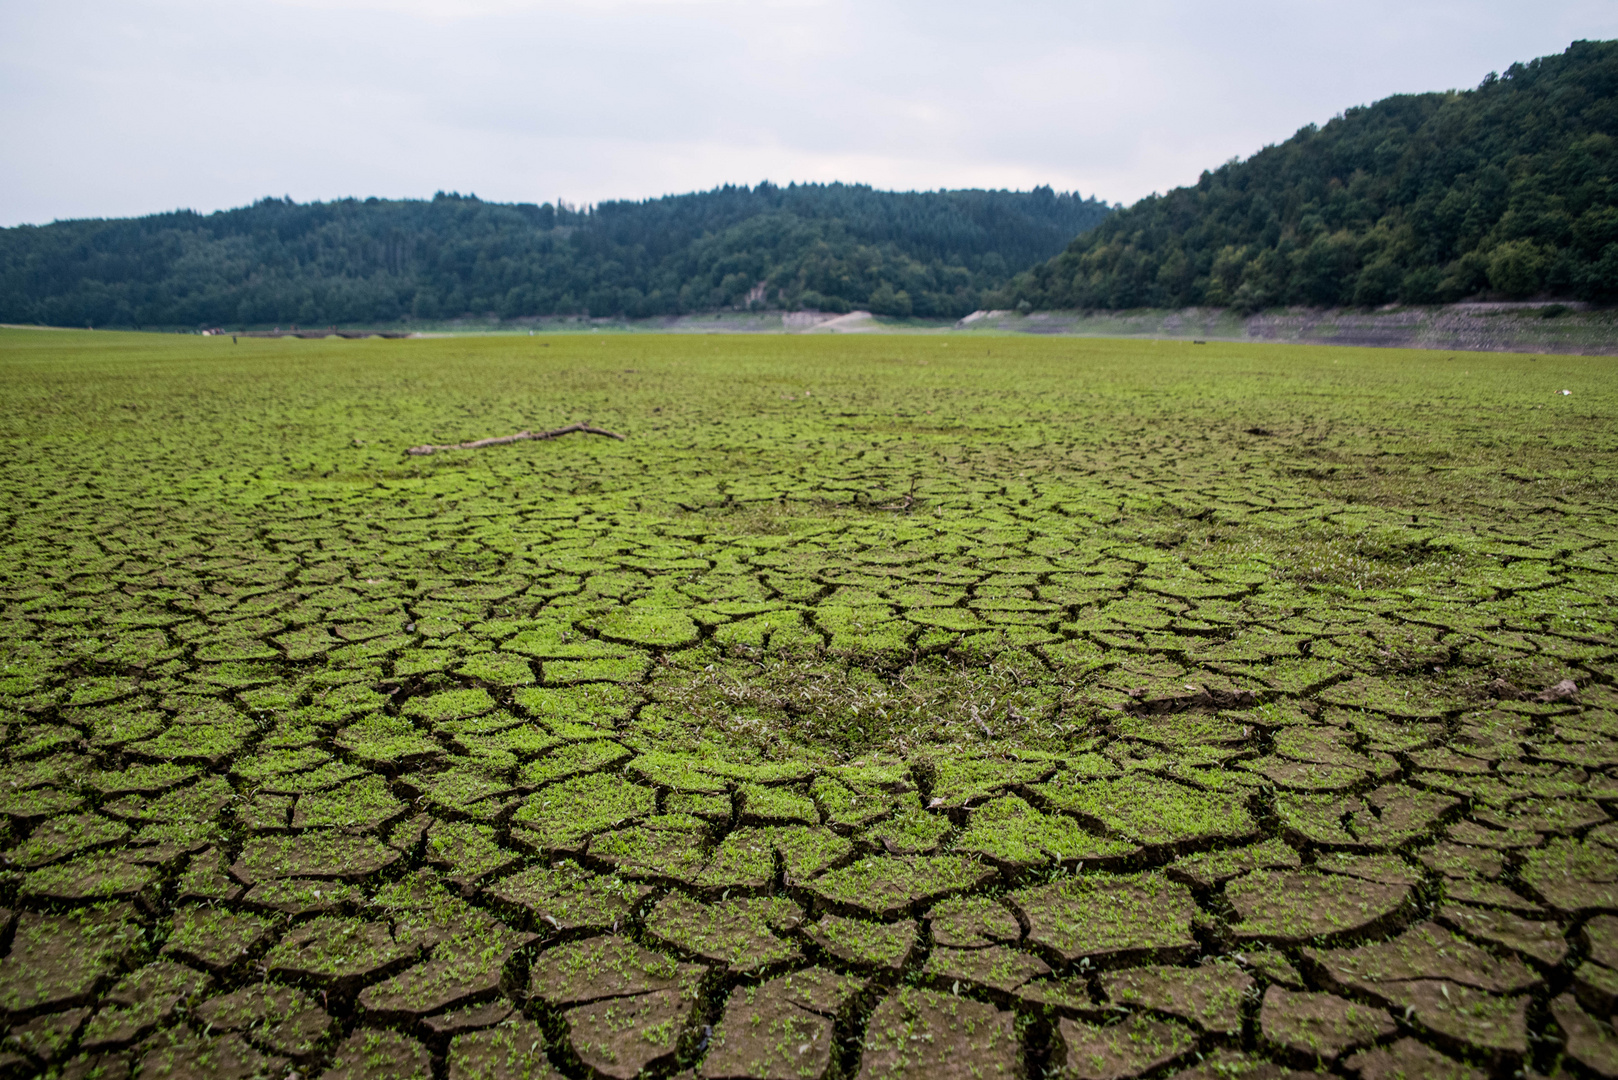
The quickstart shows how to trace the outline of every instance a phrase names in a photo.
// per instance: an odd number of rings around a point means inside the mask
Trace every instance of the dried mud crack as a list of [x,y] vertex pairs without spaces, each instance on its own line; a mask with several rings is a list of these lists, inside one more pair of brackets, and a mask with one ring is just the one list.
[[[1618,398],[1601,360],[1474,357],[1465,383],[1441,357],[1293,347],[1009,340],[975,360],[934,339],[733,341],[668,339],[396,341],[362,355],[320,342],[247,339],[223,360],[208,339],[0,331],[3,553],[0,574],[0,1077],[826,1078],[1275,1076],[1618,1075],[1618,636],[1618,505],[1611,500]],[[460,443],[467,435],[571,411],[608,424]],[[419,435],[491,453],[388,455]],[[635,439],[526,441],[617,429]]]

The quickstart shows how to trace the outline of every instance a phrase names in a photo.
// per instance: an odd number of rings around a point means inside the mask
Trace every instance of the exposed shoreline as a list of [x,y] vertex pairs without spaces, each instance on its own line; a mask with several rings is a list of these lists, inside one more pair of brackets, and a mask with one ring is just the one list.
[[[587,333],[772,334],[920,334],[1023,335],[1236,342],[1243,341],[1486,352],[1538,352],[1573,355],[1618,355],[1618,311],[1570,302],[1464,303],[1426,307],[1272,309],[1244,316],[1223,308],[1141,309],[1126,311],[979,311],[959,320],[885,317],[862,311],[843,313],[808,311],[727,311],[641,319],[546,316],[510,319],[470,318],[370,328],[267,329],[226,329],[222,332],[255,337],[438,337],[464,335],[541,335]],[[14,326],[9,329],[75,329]],[[177,328],[153,328],[151,332],[176,332]]]

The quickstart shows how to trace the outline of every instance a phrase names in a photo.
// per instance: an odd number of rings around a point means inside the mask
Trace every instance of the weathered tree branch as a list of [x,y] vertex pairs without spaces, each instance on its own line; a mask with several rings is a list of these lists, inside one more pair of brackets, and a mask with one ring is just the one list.
[[539,440],[550,439],[574,432],[605,436],[620,440],[626,439],[624,435],[582,423],[576,423],[558,429],[537,432],[525,431],[506,436],[493,437],[450,445],[440,445],[428,444],[409,448],[406,453],[410,455],[429,455],[437,451],[475,449],[529,440]]

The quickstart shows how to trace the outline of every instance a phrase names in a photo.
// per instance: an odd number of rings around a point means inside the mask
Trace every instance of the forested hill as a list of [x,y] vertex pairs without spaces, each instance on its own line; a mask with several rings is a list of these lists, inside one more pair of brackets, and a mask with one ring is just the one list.
[[496,313],[501,317],[560,314],[653,316],[749,305],[846,311],[861,306],[881,314],[962,315],[1028,265],[1051,256],[1110,212],[1104,203],[1050,190],[893,193],[842,184],[777,186],[765,183],[637,202],[607,202],[582,211],[548,204],[497,204],[443,192],[429,201],[349,200],[303,204],[271,198],[244,208],[204,215],[185,211],[133,219],[68,221],[0,230],[0,321],[58,325],[357,324]]
[[1065,252],[1018,279],[997,303],[1045,308],[1110,308],[1230,305],[1246,311],[1277,304],[1346,305],[1447,302],[1479,294],[1515,299],[1543,294],[1608,301],[1618,297],[1618,42],[1578,42],[1565,51],[1488,77],[1476,90],[1391,97],[1299,132],[1286,142],[1202,175],[1197,184],[1143,200],[1074,240]]

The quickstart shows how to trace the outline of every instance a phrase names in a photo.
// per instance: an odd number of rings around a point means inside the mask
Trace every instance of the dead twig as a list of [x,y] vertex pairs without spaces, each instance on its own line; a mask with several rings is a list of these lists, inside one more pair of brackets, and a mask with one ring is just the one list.
[[897,511],[908,512],[918,501],[915,495],[915,491],[917,484],[917,479],[913,477],[909,491],[903,497],[902,502],[880,506],[876,508],[885,511]]
[[553,439],[569,433],[581,433],[598,435],[624,440],[624,435],[582,423],[575,424],[548,431],[523,431],[515,434],[448,445],[438,445],[428,444],[409,448],[406,453],[410,455],[429,455],[438,451],[475,449],[529,440]]

